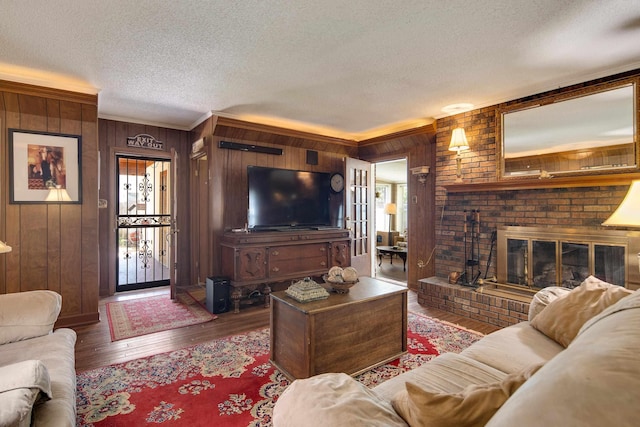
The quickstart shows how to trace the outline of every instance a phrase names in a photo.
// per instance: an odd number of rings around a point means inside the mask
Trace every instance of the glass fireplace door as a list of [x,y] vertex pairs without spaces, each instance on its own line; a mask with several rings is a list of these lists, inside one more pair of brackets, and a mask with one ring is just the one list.
[[580,285],[588,276],[592,275],[606,282],[626,287],[630,282],[629,259],[640,243],[636,233],[612,230],[613,231],[567,229],[563,230],[550,228],[513,226],[498,228],[498,258],[497,275],[498,283],[536,288],[542,288],[550,286],[558,286],[573,288]]

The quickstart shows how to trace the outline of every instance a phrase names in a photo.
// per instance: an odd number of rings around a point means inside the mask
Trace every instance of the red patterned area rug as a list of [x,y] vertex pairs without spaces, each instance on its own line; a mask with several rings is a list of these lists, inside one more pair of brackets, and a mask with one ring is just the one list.
[[[290,381],[269,363],[269,328],[245,333],[175,351],[80,373],[77,376],[77,426],[138,426],[150,424],[163,424],[169,426],[271,426],[271,415],[273,406]],[[408,353],[394,361],[359,375],[357,380],[371,387],[424,363],[442,352],[459,352],[483,336],[477,333],[421,315],[408,313]]]
[[164,295],[112,302],[106,304],[107,315],[112,341],[115,341],[148,334],[207,322],[218,317],[208,312],[205,308],[188,293],[178,293],[176,301],[172,301],[168,293]]

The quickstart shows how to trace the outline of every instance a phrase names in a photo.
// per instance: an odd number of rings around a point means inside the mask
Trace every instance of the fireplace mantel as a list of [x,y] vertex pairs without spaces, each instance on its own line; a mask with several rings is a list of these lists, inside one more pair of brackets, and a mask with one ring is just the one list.
[[632,180],[640,179],[640,173],[623,173],[619,174],[599,175],[593,175],[566,177],[556,177],[545,179],[506,179],[498,181],[454,184],[443,185],[448,193],[458,193],[479,192],[502,191],[525,190],[551,188],[567,188],[601,186],[617,186],[630,185]]

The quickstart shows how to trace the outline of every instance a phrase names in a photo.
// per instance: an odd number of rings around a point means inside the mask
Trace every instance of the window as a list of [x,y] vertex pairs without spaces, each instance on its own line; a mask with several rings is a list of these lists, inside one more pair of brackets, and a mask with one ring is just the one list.
[[375,231],[389,231],[389,216],[384,213],[384,208],[386,204],[391,202],[391,184],[380,184],[376,183],[375,192]]

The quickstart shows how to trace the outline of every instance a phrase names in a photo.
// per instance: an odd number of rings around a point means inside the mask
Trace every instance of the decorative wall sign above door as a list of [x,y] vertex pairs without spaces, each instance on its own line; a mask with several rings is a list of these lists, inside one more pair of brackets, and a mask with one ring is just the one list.
[[127,146],[129,147],[150,148],[148,149],[163,150],[164,148],[164,143],[157,140],[154,136],[146,134],[139,134],[132,137],[127,137]]

